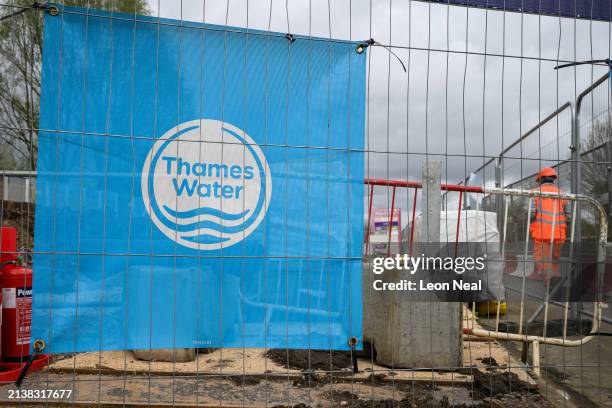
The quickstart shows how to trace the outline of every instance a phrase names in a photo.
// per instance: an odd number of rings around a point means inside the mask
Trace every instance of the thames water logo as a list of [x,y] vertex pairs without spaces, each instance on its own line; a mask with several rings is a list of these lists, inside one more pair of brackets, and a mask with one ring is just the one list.
[[267,161],[260,147],[243,131],[225,122],[203,119],[183,123],[165,133],[152,147],[145,161],[142,172],[141,183],[144,204],[155,225],[169,238],[186,247],[203,250],[226,248],[239,242],[251,234],[265,217],[272,193],[272,180]]

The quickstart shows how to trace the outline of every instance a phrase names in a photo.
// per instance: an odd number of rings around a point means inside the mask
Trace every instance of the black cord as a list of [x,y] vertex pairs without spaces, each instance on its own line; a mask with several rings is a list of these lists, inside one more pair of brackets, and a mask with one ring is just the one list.
[[34,351],[30,356],[26,364],[22,369],[18,378],[15,383],[16,388],[20,388],[22,383],[30,368],[32,364],[38,355],[40,353],[36,350],[34,350]]
[[398,61],[401,65],[404,71],[404,72],[408,72],[405,65],[399,56],[394,52],[393,52],[391,48],[382,44],[378,42],[373,39],[369,39],[369,40],[363,42],[359,44],[356,48],[356,53],[360,54],[364,52],[367,47],[374,45],[379,46],[385,49],[393,55]]
[[555,70],[568,67],[590,64],[591,65],[604,65],[610,67],[612,70],[612,61],[609,57],[605,59],[595,60],[590,60],[575,62],[559,65],[554,67]]
[[46,348],[46,344],[44,340],[39,339],[34,341],[33,346],[33,353],[29,357],[28,361],[22,369],[18,378],[15,383],[16,387],[20,388],[22,383],[30,368],[32,364],[36,359],[42,352]]

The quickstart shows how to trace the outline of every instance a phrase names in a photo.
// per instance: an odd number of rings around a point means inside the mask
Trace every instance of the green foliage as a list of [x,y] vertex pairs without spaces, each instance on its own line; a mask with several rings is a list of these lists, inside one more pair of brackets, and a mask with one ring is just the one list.
[[68,0],[63,3],[67,6],[86,7],[94,9],[99,9],[118,12],[122,12],[135,14],[146,15],[150,13],[147,2],[142,0],[115,0],[111,1],[107,0],[91,0],[87,1],[79,0]]

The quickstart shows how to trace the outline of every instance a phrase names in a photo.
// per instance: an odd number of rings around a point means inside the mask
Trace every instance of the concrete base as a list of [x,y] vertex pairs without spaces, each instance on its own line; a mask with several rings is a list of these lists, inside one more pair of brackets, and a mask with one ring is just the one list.
[[[372,282],[380,277],[371,272],[370,265],[366,263],[363,270],[363,299],[364,303],[363,318],[364,340],[370,342],[376,351],[376,363],[395,368],[450,368],[462,366],[463,357],[461,304],[452,302],[409,302],[409,292],[375,291],[372,287]],[[406,272],[392,270],[384,273],[388,275],[388,281],[399,281]]]
[[[396,368],[434,368],[447,369],[462,366],[462,357],[463,353],[461,303],[437,302],[410,302],[410,291],[375,291],[372,287],[373,280],[380,278],[373,274],[370,265],[365,263],[363,273],[364,324],[364,339],[370,341],[377,353],[377,363]],[[440,203],[441,163],[437,161],[424,161],[422,168],[423,177],[422,200],[422,228],[419,237],[414,239],[420,242],[437,242],[440,238]],[[386,282],[399,282],[406,277],[406,270],[386,270]]]
[[[463,349],[461,323],[461,303],[445,302],[412,302],[408,300],[409,292],[375,291],[372,287],[372,282],[380,277],[372,273],[369,264],[365,264],[363,276],[363,298],[364,302],[363,319],[364,340],[369,341],[376,350],[376,363],[395,368],[444,368],[461,367],[463,362]],[[405,271],[387,271],[388,276],[383,280],[391,282],[400,280]]]
[[179,348],[177,349],[167,349],[145,350],[133,350],[134,356],[138,359],[147,361],[170,362],[187,362],[194,361],[196,357],[196,350],[188,348]]

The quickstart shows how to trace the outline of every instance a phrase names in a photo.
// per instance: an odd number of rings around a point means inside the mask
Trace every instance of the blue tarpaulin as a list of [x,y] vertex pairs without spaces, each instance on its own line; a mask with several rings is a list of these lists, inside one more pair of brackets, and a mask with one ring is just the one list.
[[279,34],[184,22],[65,7],[57,16],[45,15],[39,145],[37,175],[32,338],[46,340],[48,352],[188,347],[261,347],[346,349],[349,336],[361,337],[361,257],[363,230],[364,131],[366,54],[355,53],[355,43],[296,36],[294,42]]

